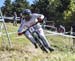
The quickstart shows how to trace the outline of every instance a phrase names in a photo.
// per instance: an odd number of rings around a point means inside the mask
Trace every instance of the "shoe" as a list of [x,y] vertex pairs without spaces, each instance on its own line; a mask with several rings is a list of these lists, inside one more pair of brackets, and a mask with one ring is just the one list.
[[50,52],[54,51],[54,48],[51,47],[49,48]]
[[35,48],[39,48],[38,47],[36,43],[34,44]]
[[42,51],[48,53],[48,52],[44,46],[42,46],[40,47]]

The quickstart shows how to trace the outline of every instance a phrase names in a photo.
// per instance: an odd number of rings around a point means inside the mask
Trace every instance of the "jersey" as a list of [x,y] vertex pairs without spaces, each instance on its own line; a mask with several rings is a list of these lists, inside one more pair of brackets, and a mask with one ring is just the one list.
[[[41,18],[43,20],[44,19],[44,15],[35,13],[31,14],[31,17],[29,21],[26,21],[26,19],[22,19],[21,22],[21,24],[18,30],[19,33],[21,33],[24,28],[28,28],[32,26],[33,24],[36,30],[37,29],[38,29],[42,27],[40,23],[39,23],[37,18]],[[37,25],[34,25],[35,24]]]

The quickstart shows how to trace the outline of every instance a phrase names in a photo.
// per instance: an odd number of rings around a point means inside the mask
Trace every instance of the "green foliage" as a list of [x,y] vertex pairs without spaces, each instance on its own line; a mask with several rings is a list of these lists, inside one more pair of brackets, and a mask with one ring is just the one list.
[[28,8],[29,8],[29,3],[25,0],[15,0],[15,2],[13,2],[14,7],[13,10],[16,11],[17,11],[17,13],[21,12],[23,9]]
[[33,5],[32,4],[33,9],[35,9],[36,10],[37,8],[37,12],[38,10],[40,14],[41,13],[45,15],[47,17],[48,21],[53,21],[57,24],[63,24],[67,27],[65,28],[68,28],[67,25],[68,27],[69,25],[69,29],[73,21],[75,23],[74,21],[75,19],[74,15],[75,17],[75,0],[38,0],[40,1],[35,1]]
[[[2,7],[2,10],[5,16],[12,16],[14,11],[16,11],[19,17],[19,13],[24,9],[27,8],[32,9],[32,12],[36,12],[44,14],[48,21],[53,21],[57,24],[64,24],[66,26],[69,26],[70,29],[71,24],[74,23],[75,23],[74,20],[75,22],[75,0],[34,0],[33,4],[30,6],[28,1],[27,3],[27,0],[15,0],[15,1],[11,3],[11,0],[5,0],[5,1],[4,5],[6,5]],[[67,28],[69,27],[65,27]]]
[[5,0],[5,4],[4,2],[5,6],[7,6],[11,5],[11,0]]
[[5,16],[12,16],[14,11],[17,12],[18,16],[22,10],[26,8],[27,8],[31,7],[29,6],[29,2],[26,1],[28,0],[16,0],[13,2],[10,1],[12,0],[5,0],[4,5],[2,8],[2,10]]
[[69,25],[69,29],[74,22],[75,25],[75,0],[70,0],[70,5],[69,5],[67,10],[64,11],[64,22],[68,27]]
[[[55,20],[53,21],[58,22],[57,20],[62,20],[61,19],[63,20],[63,12],[68,8],[69,2],[67,2],[69,0],[65,1],[64,0],[65,3],[62,2],[64,1],[60,0],[38,0],[40,1],[36,1],[36,3],[33,3],[35,4],[31,7],[37,8],[39,11],[39,13],[43,13],[47,18],[49,20]],[[62,21],[58,21],[60,22]],[[66,5],[66,3],[67,3],[67,4]],[[67,7],[64,7],[65,6]]]
[[11,14],[12,7],[11,0],[5,0],[4,5],[2,8],[2,10],[5,16],[7,15],[10,16]]

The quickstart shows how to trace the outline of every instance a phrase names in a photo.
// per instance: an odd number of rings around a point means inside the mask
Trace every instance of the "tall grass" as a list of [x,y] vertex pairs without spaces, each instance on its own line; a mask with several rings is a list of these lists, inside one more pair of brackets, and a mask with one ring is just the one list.
[[[57,36],[47,36],[47,38],[49,42],[51,45],[52,46],[56,49],[54,50],[56,51],[48,53],[42,52],[40,48],[36,49],[34,47],[31,43],[24,35],[20,36],[17,35],[17,33],[14,34],[11,34],[10,37],[12,44],[13,47],[12,48],[8,47],[10,48],[6,47],[5,49],[2,45],[3,42],[1,36],[0,39],[0,61],[75,61],[75,53],[73,48],[72,47],[72,38],[68,38],[60,36],[55,35]],[[17,27],[15,25],[14,27],[12,23],[6,23],[6,25],[9,33],[10,32],[17,32],[18,26],[19,28],[19,23]],[[5,42],[4,46],[8,46],[5,44],[9,44],[8,43],[6,36],[3,36],[5,41]],[[4,33],[5,33],[4,29],[3,32]]]

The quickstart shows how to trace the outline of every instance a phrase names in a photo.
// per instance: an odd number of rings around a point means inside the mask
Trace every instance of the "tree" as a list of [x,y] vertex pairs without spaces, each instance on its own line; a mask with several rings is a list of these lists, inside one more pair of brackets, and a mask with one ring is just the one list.
[[11,0],[5,0],[4,5],[2,8],[3,8],[4,15],[8,16],[12,15],[11,14],[12,7]]
[[16,0],[12,2],[10,1],[12,0],[5,0],[4,5],[2,8],[2,10],[5,16],[13,16],[13,12],[17,12],[18,16],[19,14],[23,9],[31,7],[29,6],[29,2],[26,1],[28,0]]
[[64,22],[68,27],[65,28],[71,29],[70,28],[73,23],[75,24],[75,0],[70,0],[70,3],[67,10],[64,11]]
[[12,10],[17,12],[17,15],[19,13],[26,8],[29,8],[29,3],[25,0],[15,0],[12,5],[13,5],[13,9]]
[[57,13],[56,9],[57,11],[57,7],[59,7],[61,5],[60,0],[38,0],[40,1],[35,1],[33,6],[32,4],[33,7],[38,9],[39,13],[40,13],[44,14],[47,18],[49,20],[56,20],[60,13],[59,10]]
[[[71,2],[72,0],[40,0],[39,1],[38,0],[34,2],[34,4],[31,6],[38,9],[40,14],[41,13],[44,14],[47,18],[49,22],[50,20],[56,22],[57,24],[67,24],[67,21],[70,21],[68,20],[65,22],[65,16],[67,19],[70,19],[70,17],[69,16],[67,17],[66,15],[68,15],[68,13],[70,14],[70,12],[67,13],[68,10],[70,9],[70,5],[73,5],[73,4],[71,4]],[[67,14],[65,14],[66,12]],[[73,0],[73,1],[75,1]],[[75,7],[75,6],[74,6]],[[74,8],[73,9],[74,9]]]
[[48,16],[47,13],[48,15],[48,11],[47,8],[48,10],[49,1],[47,0],[38,0],[40,1],[36,0],[35,0],[33,5],[31,5],[33,8],[33,10],[39,12],[37,13],[41,13],[44,14],[47,18]]

